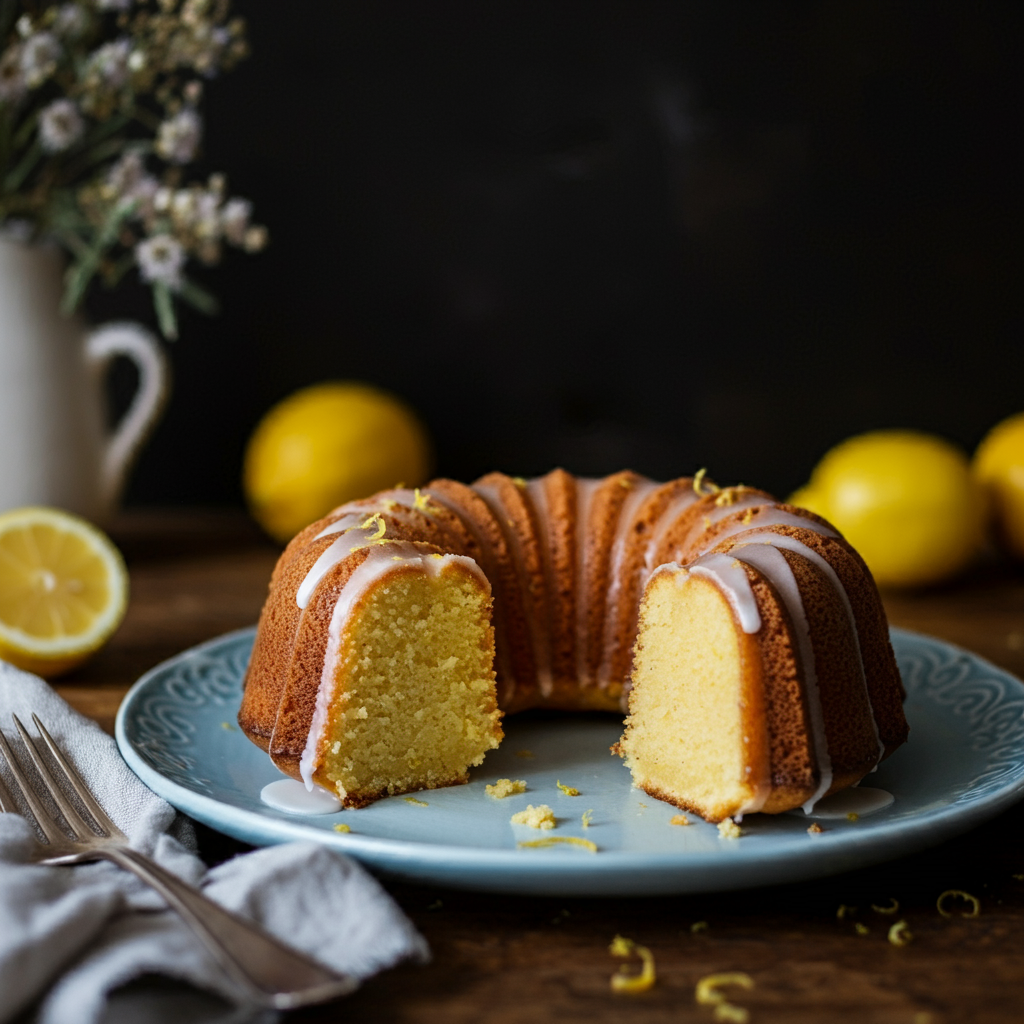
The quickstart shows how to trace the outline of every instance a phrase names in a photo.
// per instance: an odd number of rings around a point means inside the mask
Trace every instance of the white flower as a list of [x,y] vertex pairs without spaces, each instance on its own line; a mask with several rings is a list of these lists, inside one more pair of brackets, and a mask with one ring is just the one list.
[[155,146],[157,153],[169,162],[179,164],[189,163],[196,155],[202,132],[202,122],[200,116],[194,110],[184,109],[160,125]]
[[171,200],[170,207],[172,218],[177,225],[182,228],[190,228],[196,217],[196,197],[190,189],[183,189],[175,192]]
[[243,241],[243,247],[245,252],[254,253],[262,251],[267,245],[269,241],[269,235],[267,229],[263,226],[258,226],[247,228]]
[[128,59],[128,68],[133,72],[138,72],[145,68],[147,62],[147,58],[145,52],[141,50],[133,50]]
[[50,103],[39,113],[39,131],[40,141],[44,150],[51,153],[64,151],[80,139],[84,132],[85,124],[75,104],[69,99],[59,99]]
[[16,28],[20,36],[24,39],[29,37],[32,32],[32,23],[29,14],[23,14],[18,19],[16,23]]
[[21,67],[21,48],[15,45],[8,48],[0,58],[0,102],[15,102],[21,99],[27,89]]
[[107,185],[117,197],[136,202],[135,217],[147,218],[153,211],[156,194],[160,187],[158,180],[145,172],[144,161],[138,152],[128,152],[110,168],[106,180]]
[[221,213],[221,224],[223,233],[229,242],[237,246],[243,246],[252,211],[252,203],[246,199],[238,198],[232,198],[224,206]]
[[186,259],[186,252],[181,243],[168,234],[159,234],[150,237],[137,244],[134,251],[136,260],[143,280],[150,283],[162,283],[174,290],[180,289],[182,282],[181,272]]
[[67,3],[58,8],[53,24],[54,31],[58,36],[74,39],[82,35],[88,27],[88,20],[83,9],[77,3]]
[[96,0],[96,5],[100,10],[115,11],[123,11],[127,10],[131,7],[133,0]]
[[29,88],[35,88],[52,75],[62,54],[62,48],[54,35],[48,32],[42,32],[28,38],[23,45],[21,56],[21,69]]
[[88,61],[89,69],[95,72],[104,83],[115,88],[122,86],[126,83],[129,75],[129,65],[130,42],[126,39],[120,39],[104,44],[91,55]]

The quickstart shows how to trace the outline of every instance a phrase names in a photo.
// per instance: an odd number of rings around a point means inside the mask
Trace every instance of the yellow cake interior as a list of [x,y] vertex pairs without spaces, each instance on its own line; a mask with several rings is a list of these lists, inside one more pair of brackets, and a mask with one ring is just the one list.
[[474,576],[456,565],[436,576],[422,572],[398,572],[368,591],[345,626],[337,664],[338,685],[320,745],[316,781],[353,805],[381,796],[466,782],[468,767],[482,763],[486,751],[497,747],[502,737],[500,717],[493,695],[492,639],[489,596]]
[[627,730],[621,745],[636,784],[650,793],[670,800],[715,822],[738,811],[755,791],[748,770],[741,707],[745,690],[742,636],[727,598],[712,582],[696,574],[666,573],[652,578],[642,609]]

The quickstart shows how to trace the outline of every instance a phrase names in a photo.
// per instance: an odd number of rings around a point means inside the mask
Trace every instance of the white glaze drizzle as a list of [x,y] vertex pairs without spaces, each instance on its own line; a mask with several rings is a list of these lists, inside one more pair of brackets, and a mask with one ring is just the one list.
[[717,546],[725,540],[747,531],[764,530],[776,526],[789,526],[807,530],[826,537],[835,538],[839,536],[836,531],[812,519],[799,516],[781,509],[765,501],[761,501],[765,509],[746,523],[740,521],[731,525],[715,536],[708,538],[707,547],[702,550]]
[[348,513],[332,523],[317,535],[314,540],[339,533],[343,534],[322,552],[307,573],[296,593],[296,603],[301,610],[306,608],[319,583],[330,570],[353,551],[371,542],[370,538],[378,531],[376,524],[371,528],[359,529],[366,520],[368,513]]
[[715,581],[726,596],[736,615],[744,632],[750,634],[756,633],[761,628],[762,622],[748,577],[739,560],[730,554],[712,552],[704,555],[687,567],[692,574],[708,577]]
[[779,594],[794,624],[798,649],[803,670],[812,742],[818,764],[820,779],[818,789],[803,806],[806,813],[810,813],[816,803],[831,786],[833,777],[816,668],[808,621],[796,579],[787,561],[778,549],[769,543],[745,543],[732,549],[730,555],[755,568],[769,580]]
[[398,569],[415,566],[435,579],[448,565],[463,564],[482,580],[486,589],[490,588],[485,576],[473,560],[465,556],[452,555],[424,554],[411,542],[393,542],[371,547],[366,558],[353,572],[342,588],[332,612],[325,655],[315,708],[304,750],[300,760],[300,775],[308,790],[312,791],[314,773],[318,765],[318,749],[321,736],[327,725],[330,707],[336,695],[339,660],[344,632],[354,606],[370,587],[385,575]]
[[575,654],[578,684],[582,687],[592,685],[587,666],[588,640],[586,590],[588,575],[587,539],[590,511],[594,494],[603,481],[599,479],[585,478],[576,478],[576,543],[577,553],[575,579],[575,597],[576,631]]
[[622,590],[622,574],[629,529],[637,512],[645,499],[661,485],[655,482],[645,479],[635,483],[630,494],[622,506],[611,547],[609,563],[609,582],[606,595],[604,645],[598,673],[598,685],[604,689],[613,681],[610,677],[611,669],[611,648],[606,638],[612,636],[618,625],[618,613]]
[[528,584],[523,546],[517,529],[497,487],[491,484],[475,483],[472,487],[488,505],[500,527],[510,549],[517,578],[532,649],[537,684],[543,694],[548,695],[553,689],[550,652],[541,610],[535,606]]
[[686,492],[673,500],[662,514],[654,530],[645,551],[645,569],[648,576],[654,572],[657,566],[654,560],[660,546],[668,532],[680,516],[700,498],[691,486]]
[[854,612],[846,590],[832,566],[817,552],[796,538],[783,534],[754,532],[743,540],[743,544],[752,543],[767,544],[792,551],[808,560],[824,573],[843,602],[854,643],[858,673],[863,688],[864,698],[868,708],[878,753],[875,770],[885,751],[885,746],[881,739],[870,696],[862,655],[860,637]]

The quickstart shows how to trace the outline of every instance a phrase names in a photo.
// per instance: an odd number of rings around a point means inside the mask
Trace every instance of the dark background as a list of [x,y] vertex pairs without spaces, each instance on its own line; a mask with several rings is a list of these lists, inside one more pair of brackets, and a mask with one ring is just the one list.
[[[127,503],[238,503],[241,450],[255,423],[271,404],[296,388],[325,379],[362,379],[391,389],[414,405],[436,440],[438,473],[468,480],[493,468],[528,476],[558,465],[588,475],[629,467],[662,479],[706,467],[721,482],[749,481],[783,494],[802,482],[825,449],[854,431],[895,426],[932,430],[971,448],[999,418],[1024,408],[1020,294],[1020,108],[1022,3],[556,2],[513,4],[247,0],[234,8],[248,19],[254,57],[207,89],[204,173],[221,168],[271,231],[271,248],[198,276],[220,296],[225,310],[216,320],[185,313],[180,341],[169,347],[177,379],[170,409],[140,459]],[[147,294],[135,285],[90,300],[92,319],[132,316],[154,322]],[[132,373],[119,366],[111,384],[123,404]]]

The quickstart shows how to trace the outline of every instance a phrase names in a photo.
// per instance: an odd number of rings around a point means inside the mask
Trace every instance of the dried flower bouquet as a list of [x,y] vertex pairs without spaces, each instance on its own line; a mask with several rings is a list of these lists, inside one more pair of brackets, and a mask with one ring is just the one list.
[[199,154],[203,125],[199,108],[204,82],[248,55],[243,21],[229,16],[229,0],[74,0],[59,4],[0,0],[0,95],[0,223],[9,237],[56,239],[70,254],[63,303],[66,311],[73,311],[96,278],[112,288],[134,266],[152,290],[159,327],[166,338],[177,337],[176,298],[206,312],[216,311],[216,300],[185,273],[190,258],[208,266],[220,261],[225,244],[255,253],[267,244],[266,228],[251,223],[251,202],[227,195],[225,176],[213,174],[205,184],[184,182],[183,171]]

